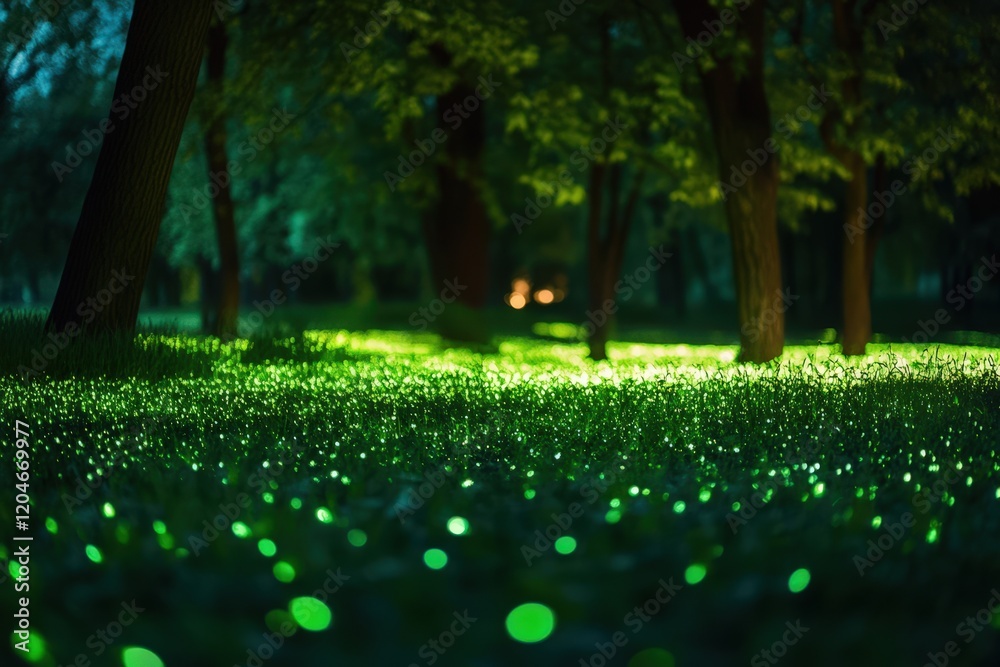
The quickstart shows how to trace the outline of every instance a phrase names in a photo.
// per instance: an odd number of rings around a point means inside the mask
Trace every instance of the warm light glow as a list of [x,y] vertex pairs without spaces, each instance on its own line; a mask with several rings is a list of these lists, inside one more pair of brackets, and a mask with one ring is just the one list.
[[522,295],[528,295],[530,292],[530,284],[527,279],[520,278],[513,281],[512,286],[513,291]]
[[526,297],[522,293],[515,292],[508,295],[508,301],[509,305],[515,309],[520,309],[524,308],[527,303]]
[[552,291],[548,289],[544,289],[537,291],[534,295],[534,299],[539,303],[544,305],[552,303],[554,299],[554,295]]

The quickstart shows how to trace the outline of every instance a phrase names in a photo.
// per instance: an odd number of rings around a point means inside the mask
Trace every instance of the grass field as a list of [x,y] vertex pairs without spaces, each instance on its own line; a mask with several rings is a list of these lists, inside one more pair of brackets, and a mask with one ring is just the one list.
[[[4,424],[0,524],[5,560],[13,557],[15,419],[27,423],[31,478],[31,622],[36,638],[30,658],[38,665],[216,666],[243,665],[680,666],[723,665],[921,665],[943,657],[949,664],[988,665],[1000,656],[1000,562],[1000,374],[997,348],[876,346],[867,360],[844,361],[831,346],[787,348],[782,363],[749,368],[733,364],[734,347],[612,343],[607,365],[588,362],[583,345],[503,338],[495,355],[446,348],[432,335],[311,331],[291,339],[220,343],[183,335],[144,333],[136,341],[74,342],[29,383],[16,374],[39,339],[9,334],[0,361]],[[3,577],[2,613],[12,631],[15,595],[11,576]]]

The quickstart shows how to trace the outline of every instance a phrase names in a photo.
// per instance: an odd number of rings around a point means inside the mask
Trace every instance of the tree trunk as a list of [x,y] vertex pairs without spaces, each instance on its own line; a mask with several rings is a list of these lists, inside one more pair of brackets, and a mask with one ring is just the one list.
[[223,99],[222,99],[226,52],[228,40],[224,21],[214,20],[209,30],[208,39],[207,74],[209,92],[212,99],[211,119],[205,132],[205,143],[209,179],[219,191],[211,200],[217,238],[220,262],[219,290],[214,294],[216,314],[212,334],[226,340],[236,337],[240,301],[239,256],[233,203],[231,193],[231,177],[228,171],[227,137]]
[[869,235],[863,215],[858,211],[865,211],[868,205],[867,172],[863,158],[858,152],[851,151],[845,163],[851,173],[851,178],[846,185],[844,230],[851,229],[843,235],[842,307],[843,317],[842,347],[843,353],[848,356],[864,354],[871,335],[871,316],[868,259],[868,245]]
[[604,241],[601,236],[601,224],[604,182],[607,166],[600,162],[595,162],[592,166],[588,191],[587,244],[588,270],[588,301],[587,322],[585,327],[590,358],[596,361],[607,360],[608,328],[614,315],[604,308],[604,301],[610,298],[611,287],[606,283],[609,273],[606,266],[608,259],[603,247]]
[[[112,131],[105,136],[95,170],[70,247],[60,283],[46,326],[49,331],[61,331],[72,323],[88,333],[134,331],[146,274],[162,218],[165,194],[189,106],[194,94],[213,3],[202,0],[136,0],[114,93]],[[147,90],[144,101],[138,102],[135,90]],[[125,95],[134,106],[124,118],[122,109],[129,107]]]
[[[726,190],[725,205],[733,253],[733,266],[740,326],[740,361],[764,363],[781,355],[784,337],[784,304],[782,300],[780,259],[777,229],[777,197],[779,174],[777,161],[765,148],[771,137],[770,113],[764,82],[765,1],[757,0],[742,11],[742,20],[734,27],[748,42],[752,51],[738,66],[730,56],[715,56],[712,69],[704,69],[699,60],[699,72],[712,125],[721,183],[730,183],[734,167],[745,172],[745,183]],[[718,12],[705,0],[673,0],[685,36],[694,39],[713,21],[718,21]],[[743,169],[742,165],[762,151],[767,154],[764,163],[755,169]]]
[[[598,361],[607,359],[606,347],[619,305],[615,300],[615,286],[620,276],[627,239],[638,201],[644,174],[641,170],[634,176],[631,188],[623,208],[620,201],[622,176],[624,168],[622,162],[611,165],[596,161],[591,167],[591,177],[588,189],[587,245],[588,251],[588,323],[586,327],[590,359]],[[605,214],[603,191],[606,181],[609,197],[607,209]],[[607,224],[601,225],[606,214]],[[613,302],[611,308],[607,308],[608,302]],[[607,230],[602,233],[602,225]]]
[[[871,337],[870,268],[874,258],[874,244],[870,249],[871,225],[864,217],[868,208],[867,169],[863,156],[850,143],[857,133],[858,121],[855,115],[846,115],[840,105],[832,104],[820,125],[820,135],[827,149],[850,173],[845,195],[844,230],[842,261],[841,293],[843,320],[841,339],[842,351],[845,356],[864,355]],[[856,23],[855,0],[839,0],[833,3],[833,35],[837,48],[850,60],[852,73],[842,83],[842,104],[855,114],[862,101],[862,68],[861,59],[863,51],[862,30]],[[834,124],[845,121],[848,145],[839,144],[833,135]]]
[[[479,108],[469,112],[458,127],[453,129],[443,147],[444,157],[437,165],[438,205],[430,214],[424,216],[424,230],[436,299],[439,291],[455,299],[446,305],[436,323],[438,331],[447,338],[464,342],[487,343],[489,337],[482,311],[487,299],[489,279],[489,258],[490,224],[481,191],[484,186],[483,156],[486,143],[485,101],[480,100]],[[437,117],[442,118],[446,112],[475,94],[475,86],[460,82],[437,98]]]

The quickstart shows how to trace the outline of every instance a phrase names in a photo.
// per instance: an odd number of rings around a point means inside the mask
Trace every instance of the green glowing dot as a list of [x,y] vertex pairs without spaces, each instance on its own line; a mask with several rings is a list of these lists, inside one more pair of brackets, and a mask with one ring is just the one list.
[[610,501],[609,506],[612,508],[616,508],[620,507],[621,503],[620,499],[616,498],[614,498]]
[[357,529],[353,529],[348,532],[347,539],[352,546],[361,547],[365,545],[367,541],[367,536],[364,531]]
[[122,650],[122,661],[126,667],[164,667],[163,661],[153,652],[144,648],[136,647],[127,647]]
[[635,497],[639,494],[640,490],[638,486],[631,486],[628,491],[630,496]]
[[[535,489],[528,489],[523,493],[526,500],[531,500],[535,497],[536,493]],[[1000,490],[998,490],[998,494],[1000,494]],[[1000,495],[997,496],[1000,498]]]
[[232,524],[232,532],[239,538],[244,539],[249,537],[252,535],[251,530],[244,522],[237,521]]
[[704,565],[695,563],[688,567],[685,572],[685,579],[687,583],[693,585],[699,583],[705,578],[707,571]]
[[554,547],[558,553],[565,555],[571,554],[576,548],[577,542],[572,536],[562,536],[556,540]]
[[316,517],[321,523],[328,524],[332,523],[334,518],[332,512],[328,509],[324,507],[321,507],[316,510]]
[[875,516],[872,521],[872,525],[873,529],[877,529],[881,526],[882,520],[880,516]]
[[708,489],[702,489],[699,494],[699,500],[704,503],[709,501],[711,497],[711,491]]
[[8,571],[11,577],[15,579],[20,576],[19,573],[19,564],[15,561],[12,560],[8,562]]
[[675,660],[672,654],[663,649],[657,648],[649,648],[638,652],[628,663],[627,667],[675,667]]
[[449,519],[447,523],[447,528],[453,535],[463,535],[468,533],[469,529],[469,522],[463,517],[456,516]]
[[931,528],[928,532],[926,536],[926,541],[929,543],[933,543],[937,541],[938,537],[938,530],[935,528]]
[[258,548],[261,554],[267,557],[273,557],[276,553],[276,545],[271,539],[260,539],[258,543]]
[[793,593],[798,593],[804,590],[810,582],[811,576],[809,571],[803,567],[793,572],[789,579],[788,584],[789,590]]
[[163,521],[157,520],[153,522],[153,528],[154,532],[161,535],[166,533],[167,529],[166,525]]
[[100,549],[93,545],[87,545],[85,549],[86,556],[93,562],[98,564],[103,561],[103,557]]
[[48,532],[52,534],[58,534],[58,523],[52,518],[50,517],[45,520],[45,526]]
[[159,535],[157,537],[158,544],[165,550],[169,550],[173,549],[175,544],[173,536],[169,534],[165,534]]
[[105,502],[102,507],[102,512],[106,518],[112,518],[116,515],[115,509],[111,503]]
[[297,624],[304,629],[309,631],[318,632],[325,630],[332,624],[332,614],[328,606],[316,598],[310,597],[299,597],[291,600],[289,610]]
[[683,501],[676,501],[673,506],[673,511],[678,514],[683,513],[686,508],[686,503]]
[[555,616],[551,609],[540,603],[525,603],[513,609],[506,618],[506,629],[514,640],[525,643],[535,643],[544,640],[553,632],[555,625]]
[[274,498],[273,494],[269,492],[265,492],[265,493],[261,495],[265,502],[269,504],[273,504],[274,500]]
[[297,498],[293,498],[290,502],[290,506],[295,510],[297,510],[301,509],[302,505],[302,503],[301,499]]
[[[47,651],[46,641],[36,631],[32,629],[30,639],[27,645],[27,652],[21,652],[20,649],[18,655],[22,656],[26,661],[34,663],[40,662],[46,657]],[[11,636],[11,643],[15,646],[25,640],[18,637],[14,632]]]
[[424,554],[423,558],[426,565],[429,569],[439,570],[445,567],[448,561],[448,556],[443,550],[435,548],[427,550]]
[[814,496],[819,497],[823,495],[825,491],[825,484],[819,481],[814,487]]
[[273,567],[273,574],[277,580],[283,583],[290,583],[295,579],[296,573],[292,565],[284,561],[278,561]]
[[609,524],[615,524],[619,522],[621,518],[621,512],[618,510],[609,510],[605,516],[605,521]]
[[732,511],[735,512],[739,511],[741,505],[739,501],[735,501],[731,506]]

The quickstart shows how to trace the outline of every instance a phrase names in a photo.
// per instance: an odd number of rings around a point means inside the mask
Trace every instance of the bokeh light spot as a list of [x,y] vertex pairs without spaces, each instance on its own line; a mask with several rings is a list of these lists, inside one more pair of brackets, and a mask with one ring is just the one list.
[[555,615],[551,609],[541,603],[525,603],[513,609],[506,618],[506,628],[511,637],[517,641],[525,643],[534,643],[542,641],[551,635],[555,626]]
[[801,568],[794,571],[790,577],[788,583],[789,590],[793,593],[798,593],[804,590],[810,582],[811,576],[809,570]]
[[440,549],[433,548],[427,550],[424,554],[423,558],[426,565],[429,569],[439,570],[443,568],[447,565],[448,559],[447,553]]
[[139,647],[127,647],[122,650],[122,660],[125,667],[164,667],[164,664],[158,655],[147,649]]
[[315,632],[326,630],[332,622],[332,614],[328,606],[316,598],[310,597],[299,597],[293,599],[289,605],[289,610],[297,624],[304,629]]

